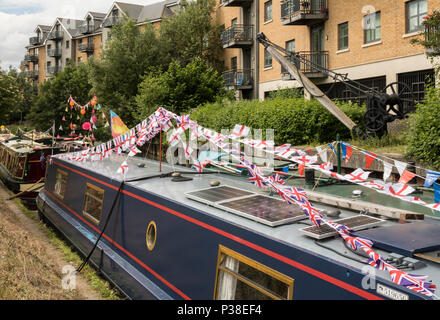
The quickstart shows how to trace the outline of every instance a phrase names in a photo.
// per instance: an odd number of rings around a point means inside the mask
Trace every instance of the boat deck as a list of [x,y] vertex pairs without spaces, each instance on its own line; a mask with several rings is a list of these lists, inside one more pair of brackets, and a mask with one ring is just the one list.
[[[193,208],[246,229],[254,231],[264,236],[272,238],[292,246],[298,247],[331,260],[344,264],[349,268],[364,270],[366,264],[353,260],[338,253],[318,245],[315,240],[305,235],[299,230],[312,224],[308,219],[280,226],[272,227],[188,198],[184,193],[209,188],[212,181],[219,181],[221,186],[229,186],[246,190],[256,193],[268,195],[268,192],[264,191],[249,183],[247,177],[222,173],[214,173],[212,174],[197,174],[183,175],[193,180],[181,182],[171,182],[171,178],[154,178],[143,181],[127,182],[129,185],[164,198],[170,199],[182,205]],[[126,158],[112,155],[112,157],[101,162],[69,162],[74,165],[111,178],[115,181],[122,182],[123,176],[115,173],[119,166]],[[157,175],[159,171],[159,162],[135,157],[127,160],[129,167],[125,180]],[[416,270],[406,271],[411,274],[426,275],[435,284],[440,284],[440,264],[422,259],[426,266]],[[367,260],[366,259],[349,251],[345,246],[343,239],[336,235],[319,243],[357,259]],[[184,171],[193,172],[190,168],[162,163],[162,172]],[[339,218],[327,218],[333,221],[338,219],[356,216],[360,213],[341,209],[341,214]],[[376,277],[391,281],[389,274],[383,271],[376,271]],[[398,225],[397,221],[381,217],[385,221],[380,227]],[[425,220],[440,227],[439,219],[425,215]],[[325,192],[330,190],[337,193],[338,186],[320,188],[316,191]],[[375,251],[380,254],[384,259],[391,253],[374,247]],[[330,210],[332,207],[311,201],[317,208]],[[386,198],[391,198],[381,194],[379,200],[385,205],[396,202],[382,202]],[[360,186],[352,186],[357,189],[368,190]],[[343,189],[348,186],[339,186]],[[280,198],[277,194],[273,197]],[[402,291],[406,290],[402,286]],[[348,193],[345,191],[340,194]]]

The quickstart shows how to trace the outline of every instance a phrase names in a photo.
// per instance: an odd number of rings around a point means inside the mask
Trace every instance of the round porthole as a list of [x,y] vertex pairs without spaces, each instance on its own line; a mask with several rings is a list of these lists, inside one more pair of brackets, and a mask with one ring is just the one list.
[[157,233],[157,228],[155,222],[151,221],[153,222],[150,222],[147,228],[146,237],[146,243],[147,247],[151,252],[154,248],[156,243]]

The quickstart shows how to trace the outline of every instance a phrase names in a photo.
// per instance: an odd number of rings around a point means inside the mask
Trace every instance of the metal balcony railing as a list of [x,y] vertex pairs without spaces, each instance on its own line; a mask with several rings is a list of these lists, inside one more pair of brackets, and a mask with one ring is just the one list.
[[308,24],[311,22],[316,22],[320,20],[328,18],[328,0],[288,0],[281,3],[281,16],[282,20],[290,19],[289,24]]
[[25,71],[25,76],[28,78],[38,78],[38,70],[35,70],[31,71]]
[[94,47],[93,43],[81,43],[80,45],[79,43],[78,50],[81,52],[92,52],[94,51]]
[[41,39],[38,37],[33,37],[29,38],[29,41],[30,45],[37,45],[41,44]]
[[223,75],[224,83],[226,87],[231,87],[233,86],[238,88],[243,87],[253,88],[253,70],[251,69],[241,69],[239,70],[232,70],[224,72]]
[[79,27],[79,33],[84,34],[89,34],[94,32],[94,25],[83,25]]
[[253,44],[253,25],[234,25],[224,30],[221,35],[221,40],[224,47],[229,47],[227,46],[235,47],[251,45]]
[[62,54],[62,49],[58,48],[54,49],[49,49],[47,52],[48,56],[51,57],[60,57]]
[[103,22],[102,26],[105,27],[110,27],[116,24],[120,21],[120,17],[118,16],[108,16]]
[[55,74],[59,72],[61,72],[61,66],[48,66],[47,69],[47,74]]
[[[294,53],[290,56],[285,57],[297,67],[299,71],[309,76],[322,77],[326,76],[325,69],[328,69],[328,64],[329,56],[327,51],[304,51],[300,52]],[[281,67],[281,73],[286,76],[290,78],[290,74],[285,68]],[[300,59],[295,59],[294,56],[295,55]]]
[[425,26],[424,36],[425,38],[425,42],[427,42],[427,54],[430,55],[436,55],[440,54],[440,47],[437,46],[440,42],[440,25],[438,26],[434,26],[430,25],[432,26]]
[[58,40],[63,39],[63,32],[61,31],[53,31],[49,33],[47,37],[48,40]]
[[38,62],[38,55],[36,55],[26,54],[24,60],[27,62]]

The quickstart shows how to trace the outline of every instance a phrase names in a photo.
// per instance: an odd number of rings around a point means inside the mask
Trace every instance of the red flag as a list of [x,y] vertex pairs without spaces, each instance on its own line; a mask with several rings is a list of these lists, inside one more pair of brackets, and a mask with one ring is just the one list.
[[405,170],[402,174],[398,182],[399,183],[407,184],[405,183],[407,183],[416,176],[416,174]]
[[345,160],[347,164],[352,154],[352,147],[351,147],[347,145],[346,146],[346,158]]
[[364,153],[366,156],[366,168],[369,169],[369,168],[374,160],[375,160],[376,156],[376,154],[369,152],[364,152]]
[[301,177],[302,177],[304,176],[305,164],[299,164],[298,167],[298,171]]

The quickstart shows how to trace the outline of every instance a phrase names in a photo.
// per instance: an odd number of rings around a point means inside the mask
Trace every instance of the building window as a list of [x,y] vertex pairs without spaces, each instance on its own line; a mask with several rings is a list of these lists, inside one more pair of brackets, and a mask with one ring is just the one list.
[[99,224],[101,217],[102,207],[104,195],[104,190],[101,189],[87,182],[85,195],[84,200],[83,214],[92,221],[96,224]]
[[267,22],[272,20],[272,1],[268,1],[264,3],[264,22]]
[[54,189],[54,194],[61,199],[64,199],[64,197],[66,190],[68,173],[65,172],[61,170],[57,169],[56,172],[55,184]]
[[363,20],[364,36],[364,43],[366,44],[374,42],[381,40],[381,11],[366,15]]
[[268,68],[272,67],[272,56],[266,49],[264,52],[264,68]]
[[66,41],[66,49],[69,49],[70,45],[70,41],[68,41],[70,40]]
[[237,57],[232,57],[231,60],[231,70],[237,71]]
[[[424,101],[427,86],[435,86],[435,73],[433,69],[429,69],[425,70],[413,72],[398,74],[398,80],[399,86],[398,91],[402,97],[410,100],[414,99],[416,103]],[[412,92],[408,92],[407,88],[411,89]],[[406,83],[406,86],[402,85]]]
[[295,51],[295,40],[289,40],[291,41],[287,41],[285,47],[286,47],[286,51],[294,53]]
[[291,300],[293,295],[293,288],[294,280],[272,269],[222,246],[220,246],[217,265],[216,280],[214,298],[218,300]]
[[338,27],[338,50],[341,50],[348,49],[349,45],[348,30],[348,22],[344,22],[346,23],[339,24]]
[[233,27],[237,26],[238,22],[238,20],[239,19],[235,18],[231,20],[231,26]]
[[418,31],[422,30],[423,26],[422,23],[424,18],[427,14],[427,0],[414,0],[412,1],[406,2],[406,32],[409,33]]
[[78,57],[77,62],[78,60],[78,64],[82,63],[82,57]]

